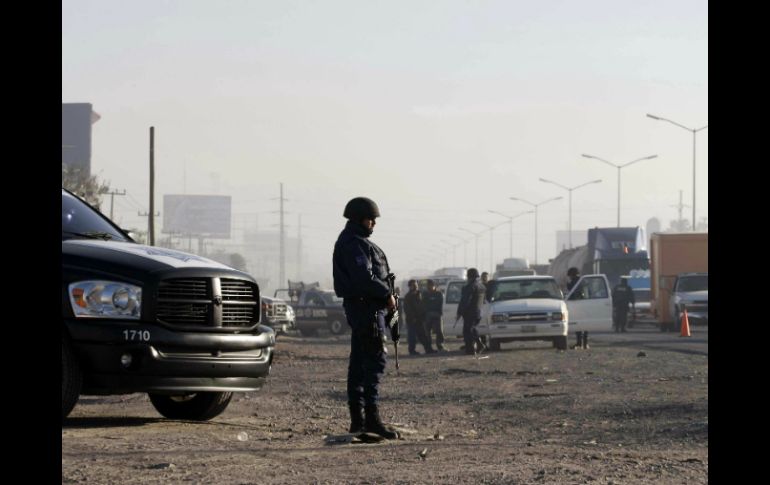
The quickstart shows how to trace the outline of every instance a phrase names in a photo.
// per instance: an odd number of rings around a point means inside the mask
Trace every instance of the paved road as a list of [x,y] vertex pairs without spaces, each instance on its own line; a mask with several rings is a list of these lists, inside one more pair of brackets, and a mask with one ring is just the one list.
[[[647,324],[634,326],[625,333],[603,332],[590,332],[589,339],[589,345],[598,344],[603,345],[638,348],[642,350],[648,349],[653,350],[664,350],[691,354],[708,356],[708,326],[691,326],[691,337],[681,337],[677,332],[660,332],[657,327]],[[570,345],[576,342],[572,341]]]

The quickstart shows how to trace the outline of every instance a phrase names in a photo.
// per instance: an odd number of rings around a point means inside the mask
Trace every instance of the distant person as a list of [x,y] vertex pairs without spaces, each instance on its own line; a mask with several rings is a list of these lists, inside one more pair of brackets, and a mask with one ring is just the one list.
[[572,289],[577,283],[580,278],[579,270],[575,267],[569,267],[567,274],[568,278],[567,285],[567,292],[571,291]]
[[628,277],[624,276],[616,287],[612,290],[613,310],[613,325],[615,332],[626,332],[626,326],[629,309],[629,305],[635,306],[635,298],[632,288],[628,284]]
[[428,289],[423,295],[425,314],[425,328],[427,337],[430,342],[431,338],[431,332],[435,333],[436,337],[435,341],[437,350],[441,351],[445,350],[443,346],[444,339],[443,324],[443,305],[444,297],[443,293],[438,290],[433,280],[428,280],[427,284]]
[[481,319],[482,306],[484,302],[486,290],[483,284],[479,281],[479,274],[477,268],[470,268],[467,273],[468,282],[462,289],[461,299],[458,305],[457,314],[457,320],[463,318],[463,326],[464,350],[466,354],[474,355],[477,349],[481,350],[484,346],[479,337],[477,326]]
[[410,355],[419,355],[415,345],[419,342],[423,347],[426,353],[434,353],[430,340],[425,332],[425,310],[422,295],[419,291],[416,280],[413,279],[408,281],[409,291],[404,298],[404,307],[407,330],[407,337],[408,351]]
[[484,298],[486,302],[490,302],[490,299],[492,295],[492,286],[489,282],[489,272],[482,272],[480,279],[481,283],[485,286],[486,291],[485,292],[485,298]]

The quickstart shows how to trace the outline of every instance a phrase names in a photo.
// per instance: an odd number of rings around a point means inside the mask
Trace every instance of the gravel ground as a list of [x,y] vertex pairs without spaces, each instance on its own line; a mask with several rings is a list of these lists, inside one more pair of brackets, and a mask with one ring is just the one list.
[[62,483],[113,483],[136,484],[165,483],[346,483],[557,484],[708,483],[708,365],[707,330],[699,329],[697,343],[669,334],[634,329],[635,334],[594,336],[589,350],[555,351],[548,342],[505,343],[502,350],[477,357],[461,355],[458,342],[451,342],[449,352],[428,356],[402,357],[398,376],[391,358],[383,381],[381,411],[383,419],[401,429],[403,439],[375,444],[357,444],[338,438],[348,427],[345,386],[349,337],[279,337],[273,371],[267,385],[258,393],[236,394],[227,411],[208,422],[170,421],[159,417],[144,394],[102,397],[84,395],[62,428]]

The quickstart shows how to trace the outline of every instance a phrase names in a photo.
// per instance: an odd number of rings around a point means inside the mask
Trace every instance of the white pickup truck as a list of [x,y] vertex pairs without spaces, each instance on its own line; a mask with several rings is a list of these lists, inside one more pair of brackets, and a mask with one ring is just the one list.
[[[506,277],[490,281],[487,294],[488,301],[484,305],[481,322],[478,327],[480,335],[485,336],[491,349],[497,350],[503,342],[523,340],[550,340],[557,348],[566,349],[568,334],[578,331],[612,331],[612,309],[611,290],[604,274],[584,275],[565,297],[552,276],[533,275]],[[462,338],[462,320],[455,325],[457,307],[465,280],[454,280],[447,283],[443,313],[445,334],[448,338],[455,337]]]

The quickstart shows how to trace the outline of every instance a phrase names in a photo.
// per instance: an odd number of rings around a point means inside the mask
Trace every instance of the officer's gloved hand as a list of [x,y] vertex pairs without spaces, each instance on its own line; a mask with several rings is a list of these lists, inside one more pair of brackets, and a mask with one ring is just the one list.
[[399,327],[397,319],[396,319],[395,323],[390,327],[391,339],[392,337],[393,342],[398,342],[400,339],[400,334]]

